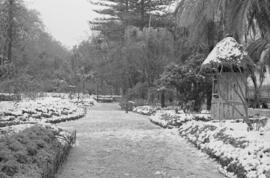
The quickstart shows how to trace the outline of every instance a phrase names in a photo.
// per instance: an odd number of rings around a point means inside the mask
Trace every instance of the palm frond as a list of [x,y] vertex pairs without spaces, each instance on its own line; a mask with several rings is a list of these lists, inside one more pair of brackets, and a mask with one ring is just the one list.
[[262,34],[262,37],[266,39],[270,42],[270,6],[270,2],[267,0],[253,0],[252,8],[250,8],[250,12],[249,17],[250,18],[256,19],[257,22],[259,27]]
[[248,48],[247,46],[247,51],[249,55],[256,64],[260,61],[262,52],[264,51],[267,44],[267,41],[264,39],[261,38],[249,44]]

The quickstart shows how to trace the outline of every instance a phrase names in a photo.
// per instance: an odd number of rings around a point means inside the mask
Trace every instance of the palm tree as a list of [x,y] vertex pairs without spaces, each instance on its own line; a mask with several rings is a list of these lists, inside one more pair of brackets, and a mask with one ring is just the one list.
[[266,0],[245,0],[241,1],[237,0],[181,0],[176,11],[177,19],[177,25],[180,27],[185,27],[190,29],[191,34],[191,39],[199,39],[197,38],[203,34],[197,33],[206,29],[205,27],[212,23],[214,23],[222,28],[223,34],[231,34],[240,41],[245,40],[250,36],[251,29],[255,33],[259,33],[262,38],[270,41],[270,23],[269,19],[270,15],[270,1]]
[[245,45],[250,55],[257,66],[257,73],[259,73],[259,81],[254,73],[251,77],[254,84],[255,92],[254,98],[255,102],[259,100],[259,89],[261,86],[264,79],[264,75],[266,66],[270,66],[270,0],[190,0],[181,0],[176,10],[176,18],[178,27],[188,29],[188,39],[193,44],[207,47],[209,52],[217,42],[229,34],[235,38],[239,42]]

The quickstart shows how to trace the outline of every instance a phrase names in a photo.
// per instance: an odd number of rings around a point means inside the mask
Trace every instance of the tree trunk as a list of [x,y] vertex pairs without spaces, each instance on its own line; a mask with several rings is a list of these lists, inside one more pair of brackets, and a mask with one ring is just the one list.
[[125,9],[126,13],[128,13],[129,5],[129,0],[126,0],[125,3]]
[[14,17],[13,12],[14,0],[9,0],[8,19],[8,28],[7,32],[8,40],[7,38],[8,43],[8,47],[7,56],[9,62],[11,63],[12,61],[12,54],[13,38],[13,25],[14,27],[13,20]]
[[254,90],[253,103],[252,102],[253,107],[257,108],[259,104],[259,98],[260,100],[259,93],[259,89],[257,83],[257,79],[254,73],[251,75],[251,78],[254,86]]
[[211,110],[211,104],[212,96],[212,92],[207,92],[207,97],[206,95],[207,99],[207,110]]
[[165,91],[161,91],[161,98],[160,96],[161,102],[161,107],[164,108],[165,106]]
[[140,26],[141,30],[143,30],[144,24],[145,10],[145,0],[141,0],[141,28]]

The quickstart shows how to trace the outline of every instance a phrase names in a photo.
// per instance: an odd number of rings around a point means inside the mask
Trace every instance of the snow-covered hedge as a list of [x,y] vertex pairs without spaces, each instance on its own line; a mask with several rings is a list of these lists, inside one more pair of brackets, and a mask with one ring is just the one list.
[[14,126],[10,127],[0,128],[0,178],[21,177],[53,177],[57,170],[61,165],[67,156],[72,145],[75,141],[76,136],[76,132],[72,131],[68,131],[54,126],[49,124],[35,125],[22,125]]
[[67,99],[56,98],[50,97],[40,98],[36,100],[24,100],[20,102],[16,103],[12,102],[0,102],[0,113],[2,114],[0,120],[0,127],[22,124],[31,123],[56,123],[65,121],[70,120],[78,119],[84,116],[86,112],[85,108],[81,106],[74,103]]
[[228,121],[222,122],[216,121],[212,121],[209,113],[204,111],[204,114],[185,114],[181,111],[180,114],[175,114],[175,111],[170,111],[162,110],[157,112],[150,117],[150,121],[164,128],[178,127],[180,135],[186,138],[198,148],[205,152],[220,163],[226,173],[230,172],[241,178],[266,178],[270,177],[270,131],[269,124],[265,128],[263,133],[258,131],[247,132],[247,124],[237,121]]
[[186,114],[182,111],[180,111],[176,114],[174,110],[158,110],[157,112],[150,117],[150,121],[156,124],[165,128],[167,128],[178,127],[187,122],[192,120],[209,121],[211,120],[211,118],[210,114],[206,113],[207,114]]
[[191,142],[199,148],[218,161],[226,171],[234,173],[237,177],[244,178],[265,178],[270,176],[270,142],[269,138],[261,136],[259,132],[247,132],[246,129],[247,129],[246,124],[240,123],[232,123],[229,121],[222,124],[218,123],[208,122],[192,121],[180,126],[179,131],[180,135],[185,137]]
[[15,94],[0,93],[0,101],[17,101],[21,100],[21,95]]
[[139,107],[135,107],[133,110],[133,112],[134,112],[145,115],[150,115],[154,113],[155,113],[156,109],[155,107],[151,106],[137,106]]
[[162,110],[158,111],[153,115],[150,117],[150,121],[164,128],[168,128],[177,127],[181,126],[182,124],[193,119],[193,116],[190,114],[175,114],[175,111],[167,111]]

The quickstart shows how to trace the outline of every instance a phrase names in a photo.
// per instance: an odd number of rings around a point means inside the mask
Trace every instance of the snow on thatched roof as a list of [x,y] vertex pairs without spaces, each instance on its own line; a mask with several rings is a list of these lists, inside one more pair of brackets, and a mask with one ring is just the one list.
[[253,66],[253,63],[247,53],[244,49],[243,46],[238,43],[234,38],[230,37],[226,37],[216,45],[212,51],[210,53],[202,65],[202,69],[208,69],[213,70],[223,68],[237,68],[246,69],[250,67],[248,66]]

